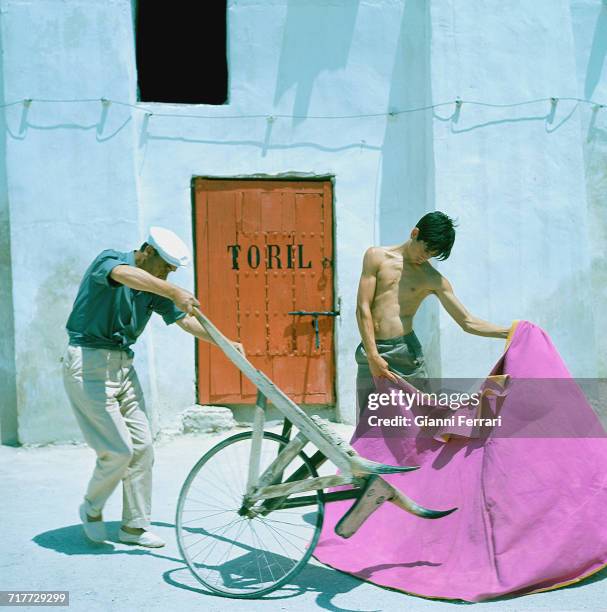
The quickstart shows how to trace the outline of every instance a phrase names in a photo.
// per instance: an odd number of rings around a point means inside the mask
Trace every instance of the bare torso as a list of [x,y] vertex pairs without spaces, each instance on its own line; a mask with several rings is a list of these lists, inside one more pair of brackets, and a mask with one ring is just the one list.
[[398,246],[379,248],[381,259],[376,275],[376,284],[375,293],[371,306],[373,325],[376,339],[385,339],[405,335],[413,330],[413,318],[424,298],[434,290],[440,280],[440,274],[427,262],[417,265],[405,261]]

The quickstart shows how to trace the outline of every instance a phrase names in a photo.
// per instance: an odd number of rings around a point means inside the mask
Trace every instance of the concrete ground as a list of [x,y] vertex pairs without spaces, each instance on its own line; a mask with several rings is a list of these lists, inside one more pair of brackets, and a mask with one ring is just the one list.
[[[174,517],[178,493],[187,474],[200,455],[232,431],[223,435],[185,436],[159,440],[156,444],[156,459],[154,471],[153,525],[156,532],[167,541],[166,547],[154,550],[133,547],[116,542],[121,508],[121,489],[115,491],[104,511],[111,543],[96,546],[85,540],[78,516],[78,506],[94,464],[94,452],[85,446],[52,446],[36,448],[0,447],[0,522],[2,533],[0,553],[0,589],[65,590],[70,592],[70,609],[80,611],[203,610],[210,612],[290,610],[295,611],[325,610],[336,611],[363,610],[367,611],[390,610],[424,611],[455,610],[471,606],[476,610],[502,611],[545,610],[552,611],[607,610],[607,569],[579,584],[550,592],[477,604],[427,600],[384,589],[323,566],[313,560],[294,580],[295,584],[262,600],[245,601],[213,597],[202,592],[182,560],[175,540]],[[349,438],[351,427],[335,426],[345,438]]]

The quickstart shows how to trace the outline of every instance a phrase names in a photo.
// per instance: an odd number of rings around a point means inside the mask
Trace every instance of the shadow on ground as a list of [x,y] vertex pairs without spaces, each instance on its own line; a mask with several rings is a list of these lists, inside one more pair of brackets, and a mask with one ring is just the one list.
[[[80,524],[72,525],[44,532],[34,537],[33,541],[38,545],[65,555],[128,555],[149,556],[168,561],[179,566],[162,573],[166,583],[174,587],[198,593],[203,596],[216,597],[204,589],[197,581],[182,559],[161,553],[162,549],[147,549],[118,542],[119,522],[106,522],[109,540],[104,543],[96,544],[86,539]],[[331,602],[334,597],[352,590],[361,585],[361,581],[348,575],[326,568],[310,564],[292,579],[292,583],[263,598],[269,600],[278,600],[296,597],[309,592],[317,593],[316,602],[319,607],[334,612],[351,612],[348,608],[338,607]],[[174,524],[158,521],[151,524],[157,527],[175,528]]]
[[[149,556],[169,561],[180,566],[163,572],[163,579],[169,585],[205,596],[216,597],[203,588],[184,563],[183,559],[160,553],[160,549],[149,549],[128,545],[118,541],[119,522],[105,522],[110,540],[106,543],[96,544],[86,539],[80,524],[60,528],[42,533],[34,537],[33,541],[40,546],[67,555],[115,554],[126,555]],[[320,608],[334,612],[350,612],[350,609],[335,605],[333,601],[337,596],[348,593],[361,586],[363,581],[337,570],[309,563],[290,580],[289,584],[260,599],[265,600],[281,600],[294,598],[309,593],[316,593],[316,603]],[[607,567],[588,578],[563,588],[570,589],[607,579]],[[475,605],[465,601],[438,599],[433,598],[433,601],[455,605]],[[175,524],[157,521],[152,523],[154,526],[175,529]],[[516,594],[490,600],[494,602],[516,599]]]
[[[152,549],[135,546],[119,542],[118,538],[119,522],[105,522],[108,533],[109,541],[102,543],[95,543],[87,539],[80,524],[73,525],[45,532],[34,537],[33,541],[41,547],[53,550],[66,555],[116,554],[139,555],[151,556],[183,564],[182,559],[161,554],[155,552],[162,549]],[[165,523],[152,523],[159,526],[172,526]]]

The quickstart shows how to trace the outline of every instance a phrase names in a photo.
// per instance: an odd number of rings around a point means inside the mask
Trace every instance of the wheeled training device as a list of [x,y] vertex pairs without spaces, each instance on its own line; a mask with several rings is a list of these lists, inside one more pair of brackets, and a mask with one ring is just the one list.
[[[188,475],[180,492],[176,515],[177,541],[184,560],[198,581],[214,594],[236,598],[260,597],[284,585],[305,565],[313,552],[321,532],[325,503],[338,500],[356,500],[335,527],[336,534],[345,538],[352,536],[373,511],[386,500],[421,518],[435,519],[446,516],[457,508],[439,511],[423,508],[385,480],[380,475],[415,470],[419,467],[399,467],[379,463],[360,457],[353,447],[338,436],[323,419],[306,414],[262,372],[256,369],[198,309],[194,309],[194,315],[217,345],[234,364],[258,389],[252,430],[229,437],[204,454]],[[264,431],[265,411],[268,399],[284,416],[282,435]],[[339,469],[339,475],[319,476],[317,470],[327,459]],[[303,451],[307,445],[313,446],[312,455]],[[345,486],[349,487],[328,492],[323,489]],[[291,437],[293,425],[299,432]]]

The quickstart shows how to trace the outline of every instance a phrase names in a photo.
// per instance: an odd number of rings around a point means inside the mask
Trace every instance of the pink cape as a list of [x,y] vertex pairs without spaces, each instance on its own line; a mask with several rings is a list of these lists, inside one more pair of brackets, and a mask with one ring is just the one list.
[[[564,429],[577,421],[594,422],[593,435],[572,435],[559,437],[503,436],[490,435],[483,440],[451,436],[446,442],[427,437],[359,437],[356,431],[351,443],[361,456],[392,465],[420,465],[416,471],[384,477],[421,505],[438,510],[459,507],[453,514],[432,521],[408,514],[391,503],[384,503],[349,540],[335,535],[334,526],[352,504],[351,500],[328,503],[322,534],[314,554],[319,561],[373,583],[424,597],[455,599],[476,602],[508,594],[520,594],[548,590],[576,582],[607,566],[607,441],[604,430],[582,393],[555,412],[555,418],[569,420]],[[517,378],[567,379],[578,389],[548,335],[530,322],[521,321],[516,327],[508,347],[491,372]],[[530,407],[514,392],[505,397],[500,412],[506,425],[529,420],[529,410],[536,410],[539,404]],[[391,383],[382,378],[377,390],[389,389]]]

